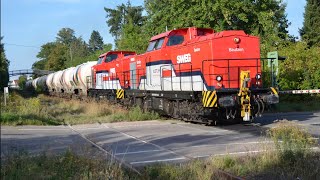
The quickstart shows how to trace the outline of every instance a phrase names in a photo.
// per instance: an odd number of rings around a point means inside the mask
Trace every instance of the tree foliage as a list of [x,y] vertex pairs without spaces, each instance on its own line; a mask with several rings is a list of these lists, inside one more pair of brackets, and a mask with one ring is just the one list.
[[41,46],[41,48],[37,56],[40,59],[32,65],[33,70],[34,69],[49,70],[56,71],[64,69],[68,67],[75,66],[82,63],[89,61],[93,61],[97,59],[99,55],[103,53],[112,49],[112,44],[106,44],[104,45],[101,37],[99,33],[95,33],[94,37],[90,39],[91,45],[96,44],[94,48],[90,50],[90,46],[81,36],[76,38],[74,29],[66,28],[62,28],[58,33],[55,42],[49,42]]
[[102,50],[103,48],[103,39],[98,31],[93,30],[93,32],[91,34],[89,41],[89,47],[92,53],[93,52],[97,50]]
[[193,26],[200,27],[212,28],[216,31],[229,30],[244,30],[246,33],[260,36],[264,45],[262,48],[269,48],[272,46],[277,46],[283,40],[288,39],[288,32],[286,28],[288,27],[288,22],[286,18],[285,11],[286,4],[283,3],[282,0],[271,0],[267,1],[263,0],[220,0],[216,1],[206,0],[168,0],[164,1],[152,0],[145,0],[145,7],[148,14],[148,20],[146,25],[150,35],[154,35],[165,31],[166,27],[169,29],[189,27]]
[[48,61],[49,57],[50,54],[56,46],[56,43],[54,42],[49,42],[41,46],[40,52],[37,54],[37,58],[41,59],[40,60],[36,62],[32,65],[32,69],[49,70],[46,65],[49,60]]
[[4,48],[4,44],[2,43],[3,37],[1,37],[0,50],[1,55],[0,58],[0,91],[2,91],[4,86],[5,87],[6,87],[8,83],[9,79],[8,69],[9,67],[9,61],[6,57]]
[[[125,36],[127,37],[135,33],[139,32],[139,34],[137,35],[143,36],[143,32],[141,27],[144,23],[146,19],[147,18],[142,15],[142,13],[144,9],[142,6],[132,6],[129,0],[126,4],[117,5],[115,9],[105,8],[104,8],[107,14],[107,20],[106,22],[110,29],[109,31],[114,38],[115,38],[115,42],[117,49],[126,48],[120,46],[118,41],[120,40],[122,44],[124,43],[126,44],[124,35]],[[124,32],[124,28],[126,25],[128,30],[130,27],[127,26],[134,26],[135,31],[131,33],[127,34]]]
[[18,84],[20,89],[25,89],[26,84],[27,80],[27,76],[26,75],[23,75],[19,76],[18,80]]
[[283,55],[287,56],[287,59],[283,62],[280,63],[280,67],[279,84],[282,89],[320,89],[320,47],[308,47],[307,42],[302,41],[295,43],[291,43],[286,46],[281,48],[280,53]]
[[142,27],[137,26],[136,27],[130,19],[128,23],[124,25],[123,30],[121,34],[121,40],[120,38],[117,42],[117,48],[123,50],[129,50],[134,51],[137,53],[144,53],[147,46],[148,40],[148,36],[147,36],[141,33],[143,32]]
[[320,47],[320,1],[318,0],[307,0],[307,3],[305,7],[304,20],[303,27],[300,31],[300,34],[303,40],[305,40],[308,44],[310,46],[316,46]]
[[75,39],[76,41],[75,32],[73,29],[69,28],[62,28],[58,33],[56,39],[57,42],[60,43],[65,44],[63,45],[69,46]]
[[68,49],[64,44],[58,43],[57,43],[55,47],[49,55],[48,57],[48,61],[46,65],[46,69],[52,70],[56,71],[61,70],[66,68],[65,63],[67,61],[68,55]]

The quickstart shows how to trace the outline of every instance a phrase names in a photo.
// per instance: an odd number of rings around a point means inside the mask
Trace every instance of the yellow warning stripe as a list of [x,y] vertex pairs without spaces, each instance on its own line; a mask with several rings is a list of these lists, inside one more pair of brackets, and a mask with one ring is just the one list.
[[271,87],[271,89],[273,93],[273,94],[278,95],[278,93],[275,88]]
[[202,94],[202,102],[204,107],[217,107],[217,96],[216,91],[203,91]]
[[123,99],[124,97],[124,90],[122,89],[117,89],[116,94],[117,99]]
[[213,98],[215,94],[216,93],[212,92],[207,101],[206,106],[207,107],[208,107]]

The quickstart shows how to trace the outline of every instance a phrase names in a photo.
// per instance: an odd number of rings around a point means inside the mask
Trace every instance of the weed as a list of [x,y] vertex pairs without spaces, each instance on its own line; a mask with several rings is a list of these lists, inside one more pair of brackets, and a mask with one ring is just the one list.
[[153,112],[143,112],[140,107],[136,106],[137,107],[134,107],[125,112],[124,111],[122,112],[114,113],[111,117],[111,121],[113,122],[117,122],[125,120],[130,121],[137,121],[152,120],[159,119],[160,117],[157,113]]
[[287,165],[291,165],[300,158],[305,158],[308,153],[310,153],[310,149],[314,144],[315,146],[315,140],[304,130],[297,124],[292,122],[286,121],[282,121],[278,123],[278,124],[275,128],[271,128],[268,132],[269,135],[275,143],[276,151],[282,163],[290,163]]
[[49,156],[44,154],[39,156],[31,156],[25,153],[13,155],[4,159],[1,166],[1,179],[129,179],[129,175],[126,171],[122,170],[120,166],[116,164],[97,159],[79,156],[68,150],[65,154],[54,156]]
[[133,108],[128,111],[121,108],[116,105],[113,105],[106,102],[102,102],[88,101],[89,102],[74,100],[68,100],[57,98],[49,97],[41,95],[37,97],[29,98],[23,98],[16,94],[12,94],[8,103],[8,106],[1,110],[1,125],[49,125],[72,124],[97,123],[127,121],[151,120],[159,118],[159,115],[153,112],[142,112],[140,108],[136,107]]

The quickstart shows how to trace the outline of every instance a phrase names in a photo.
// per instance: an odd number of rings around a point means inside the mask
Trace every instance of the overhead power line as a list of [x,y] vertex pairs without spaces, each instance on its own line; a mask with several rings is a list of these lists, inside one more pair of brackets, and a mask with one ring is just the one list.
[[8,43],[4,43],[4,45],[8,45],[21,47],[34,48],[42,48],[40,46],[26,45],[18,44]]

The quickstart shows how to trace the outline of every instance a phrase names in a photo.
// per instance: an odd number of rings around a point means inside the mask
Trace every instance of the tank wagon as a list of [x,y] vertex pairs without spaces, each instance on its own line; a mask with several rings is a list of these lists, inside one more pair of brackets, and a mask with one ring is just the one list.
[[92,70],[91,68],[98,63],[95,61],[90,61],[83,64],[81,64],[76,67],[72,70],[70,75],[72,78],[71,82],[72,86],[72,91],[74,95],[81,96],[87,96],[88,84],[88,80],[90,79],[86,77],[91,77]]
[[[99,56],[98,62],[89,62],[60,73],[50,74],[46,80],[49,91],[63,93],[67,92],[79,96],[87,96],[98,99],[104,99],[130,106],[138,105],[145,110],[153,110],[165,115],[189,121],[193,121],[210,124],[220,121],[232,121],[236,122],[253,120],[255,116],[260,116],[268,105],[279,103],[279,97],[275,87],[263,88],[260,52],[260,43],[258,37],[249,35],[242,31],[226,31],[216,32],[212,29],[191,27],[164,32],[150,39],[146,52],[141,55],[131,51],[110,51]],[[67,80],[71,77],[69,85]],[[57,81],[62,77],[62,81]]]

